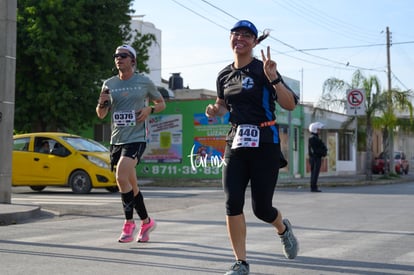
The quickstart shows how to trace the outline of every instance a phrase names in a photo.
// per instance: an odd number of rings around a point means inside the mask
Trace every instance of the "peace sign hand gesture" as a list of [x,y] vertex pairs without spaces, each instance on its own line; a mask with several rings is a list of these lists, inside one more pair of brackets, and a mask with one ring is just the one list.
[[270,51],[270,47],[268,45],[267,50],[267,58],[265,55],[263,50],[261,50],[263,65],[264,72],[269,81],[270,83],[278,78],[277,71],[277,63],[271,59]]

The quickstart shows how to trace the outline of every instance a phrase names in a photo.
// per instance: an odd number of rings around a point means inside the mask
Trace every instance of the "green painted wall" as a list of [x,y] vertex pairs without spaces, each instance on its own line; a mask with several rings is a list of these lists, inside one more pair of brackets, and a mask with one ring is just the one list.
[[[163,127],[155,127],[157,133],[167,132],[168,140],[175,139],[178,144],[169,146],[163,146],[161,135],[156,133],[153,138],[151,133],[149,136],[149,145],[143,158],[137,169],[138,174],[143,177],[154,178],[189,178],[212,179],[221,178],[222,154],[224,151],[224,138],[229,129],[227,116],[216,120],[210,120],[205,117],[204,112],[207,105],[214,102],[214,100],[181,100],[167,102],[167,107],[165,111],[152,117],[157,120],[162,124],[169,125],[170,129]],[[304,169],[302,160],[304,155],[301,121],[302,121],[302,107],[299,105],[294,111],[290,112],[278,108],[276,112],[278,122],[283,126],[288,128],[288,148],[283,148],[287,153],[290,164],[287,168],[281,170],[281,177],[289,177],[295,173],[302,174]],[[299,164],[298,168],[294,171],[293,161]],[[297,128],[296,141],[293,134],[295,126]],[[297,153],[294,154],[293,147],[295,141]],[[155,160],[151,160],[151,156],[155,152]],[[177,120],[181,120],[182,124],[178,123]],[[169,155],[174,156],[168,160]],[[179,142],[181,136],[182,143]],[[163,150],[159,147],[165,147]],[[166,143],[170,144],[171,140]]]
[[224,119],[212,120],[205,117],[204,112],[207,105],[214,102],[214,100],[181,100],[167,102],[167,108],[162,113],[151,116],[149,123],[149,135],[148,146],[140,164],[137,168],[138,174],[143,177],[154,178],[189,178],[212,179],[221,177],[221,168],[222,164],[221,159],[224,148],[224,137],[227,132],[229,127]]
[[[222,157],[224,150],[224,138],[229,129],[227,114],[224,118],[208,119],[204,114],[207,104],[213,104],[215,100],[198,100],[174,100],[166,102],[166,108],[162,113],[151,115],[148,124],[149,131],[147,148],[137,168],[138,176],[142,178],[175,178],[214,179],[221,178]],[[303,175],[303,158],[304,154],[302,129],[301,124],[302,108],[299,104],[295,111],[289,112],[279,108],[276,111],[278,124],[285,128],[285,141],[282,145],[282,150],[289,162],[288,167],[280,170],[280,177],[288,177],[299,172]],[[294,131],[295,126],[297,128],[296,139],[296,153],[292,152],[295,140]],[[299,171],[294,171],[293,162],[300,164]],[[93,138],[93,131],[87,131],[84,135]]]

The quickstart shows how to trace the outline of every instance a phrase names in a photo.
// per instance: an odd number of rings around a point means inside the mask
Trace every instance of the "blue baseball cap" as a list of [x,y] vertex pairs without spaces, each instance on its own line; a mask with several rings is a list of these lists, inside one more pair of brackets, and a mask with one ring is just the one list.
[[235,31],[236,29],[245,28],[252,32],[256,37],[258,36],[258,32],[257,29],[254,24],[247,20],[240,20],[235,24],[231,30],[231,31]]

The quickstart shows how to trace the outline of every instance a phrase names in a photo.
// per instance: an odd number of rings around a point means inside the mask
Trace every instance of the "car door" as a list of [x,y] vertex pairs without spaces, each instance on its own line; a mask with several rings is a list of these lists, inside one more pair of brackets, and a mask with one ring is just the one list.
[[57,143],[56,149],[60,144],[56,139],[44,136],[36,136],[31,138],[15,139],[14,141],[13,154],[13,172],[12,181],[14,185],[23,185],[27,184],[34,185],[62,185],[66,183],[67,175],[65,163],[66,163],[67,150],[64,146],[60,147],[61,153],[56,153],[52,154],[53,149],[49,151],[42,150],[43,145],[46,141],[53,148]]
[[[66,184],[68,175],[67,168],[68,158],[70,155],[70,151],[58,140],[50,137],[46,139],[51,150],[47,153],[36,152],[36,158],[39,165],[38,169],[38,173],[43,179],[44,183],[59,185]],[[39,144],[44,143],[44,138],[38,137],[34,144]]]
[[21,138],[13,139],[13,146],[12,169],[12,184],[17,185],[36,181],[36,178],[33,177],[36,173],[34,170],[33,152],[33,144],[30,137],[25,137]]

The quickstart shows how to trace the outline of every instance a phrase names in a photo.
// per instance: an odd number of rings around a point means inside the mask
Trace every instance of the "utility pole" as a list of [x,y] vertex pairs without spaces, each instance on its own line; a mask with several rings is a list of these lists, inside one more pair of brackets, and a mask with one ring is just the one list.
[[300,96],[300,103],[304,104],[303,103],[303,99],[304,91],[303,92],[304,86],[303,82],[304,76],[304,72],[302,67],[301,72],[301,81]]
[[391,36],[388,25],[386,28],[386,35],[387,59],[387,73],[388,87],[388,91],[391,91],[391,65],[390,54],[391,40]]
[[16,53],[16,26],[17,0],[0,0],[0,87],[0,203],[11,203],[11,183],[12,161],[13,128],[14,122],[15,83]]
[[[393,110],[392,94],[391,73],[390,46],[391,48],[391,36],[388,25],[386,28],[386,36],[387,58],[387,78],[388,82],[387,97],[387,111],[389,114],[394,111]],[[393,148],[394,144],[393,139],[394,141],[394,129],[390,129],[388,125],[387,129],[388,133],[387,134],[388,138],[386,146],[388,148],[384,148],[386,152],[386,157],[388,157],[389,161],[389,167],[385,166],[387,174],[389,174],[389,172],[393,171],[394,163],[394,152]]]

